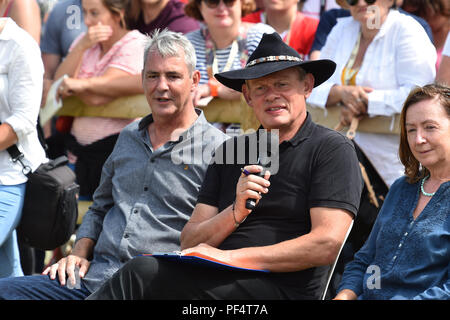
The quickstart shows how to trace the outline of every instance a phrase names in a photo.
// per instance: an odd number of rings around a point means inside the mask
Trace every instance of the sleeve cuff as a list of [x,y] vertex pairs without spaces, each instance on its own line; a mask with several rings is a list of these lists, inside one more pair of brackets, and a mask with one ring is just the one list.
[[351,212],[354,216],[354,218],[356,218],[358,210],[356,207],[348,203],[338,201],[330,200],[315,200],[310,202],[310,208],[318,207],[322,207],[345,210]]
[[100,223],[96,223],[92,211],[88,211],[83,218],[83,221],[78,230],[76,234],[76,238],[77,240],[83,238],[89,238],[95,241],[97,241],[102,229],[102,224]]
[[23,119],[13,115],[5,120],[4,122],[9,124],[17,135],[19,141],[24,140],[26,136],[32,133],[35,129],[35,127],[27,121]]
[[312,90],[312,92],[309,98],[307,98],[307,103],[315,107],[319,107],[323,109],[325,109],[329,94],[331,89],[336,83],[332,82],[325,82]]
[[383,91],[379,90],[376,90],[368,94],[369,99],[368,108],[368,114],[371,116],[391,116],[393,115],[397,112],[386,105],[385,95],[384,95]]

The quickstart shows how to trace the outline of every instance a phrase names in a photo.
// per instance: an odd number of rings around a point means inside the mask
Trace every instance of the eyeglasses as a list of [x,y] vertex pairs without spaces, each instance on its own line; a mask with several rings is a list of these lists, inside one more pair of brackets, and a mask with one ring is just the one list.
[[[346,0],[347,3],[351,6],[352,6],[356,5],[359,1],[360,0]],[[365,0],[365,2],[369,5],[373,4],[378,0]]]
[[203,0],[203,1],[206,5],[208,8],[213,9],[217,8],[219,5],[220,1],[223,1],[224,3],[227,7],[231,7],[235,4],[236,0]]

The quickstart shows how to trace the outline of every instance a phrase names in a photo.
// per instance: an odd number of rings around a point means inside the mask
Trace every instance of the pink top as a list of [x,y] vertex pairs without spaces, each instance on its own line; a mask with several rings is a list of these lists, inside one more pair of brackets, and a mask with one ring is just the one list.
[[2,17],[9,17],[9,11],[12,5],[13,1],[14,0],[11,0],[8,4],[4,12]]
[[[100,45],[98,44],[85,51],[79,71],[78,78],[89,78],[103,75],[108,68],[116,68],[124,71],[130,74],[140,74],[143,67],[143,62],[144,44],[145,36],[135,29],[129,32],[113,45],[109,51],[102,57]],[[135,119],[104,118],[103,117],[76,117],[73,122],[71,132],[80,144],[85,145],[90,144],[106,137],[120,132],[127,124],[131,123]],[[70,50],[80,41],[84,33],[75,39],[71,46]]]
[[444,50],[443,46],[440,50],[437,50],[437,56],[436,67],[436,71],[438,71],[442,58],[443,48]]

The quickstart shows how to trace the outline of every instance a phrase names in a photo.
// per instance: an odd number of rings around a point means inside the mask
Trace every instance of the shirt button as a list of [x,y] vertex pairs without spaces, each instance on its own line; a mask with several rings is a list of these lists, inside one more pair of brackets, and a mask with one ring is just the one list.
[[129,238],[129,234],[125,234],[124,237],[125,238]]
[[155,162],[155,159],[151,158],[153,159],[150,159],[150,162],[153,163]]
[[138,209],[134,209],[133,212],[133,213],[137,214],[135,213],[138,213]]
[[398,247],[401,248],[402,246],[401,242]]
[[407,236],[408,234],[408,232],[405,232],[404,236]]
[[394,260],[398,257],[396,256],[394,256],[393,259]]
[[144,191],[148,191],[148,187],[144,187]]

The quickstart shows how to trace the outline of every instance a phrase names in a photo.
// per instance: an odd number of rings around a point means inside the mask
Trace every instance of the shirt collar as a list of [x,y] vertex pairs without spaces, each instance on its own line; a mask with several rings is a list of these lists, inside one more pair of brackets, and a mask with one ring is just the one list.
[[374,41],[385,36],[388,31],[389,33],[389,30],[391,26],[395,21],[398,17],[394,16],[399,13],[397,12],[399,11],[392,9],[390,9],[387,16],[378,33],[377,33],[372,41]]
[[8,40],[12,39],[14,32],[11,31],[10,28],[14,28],[14,24],[15,25],[17,24],[12,19],[8,17],[9,18],[0,18],[2,20],[6,20],[6,23],[1,33],[0,34],[0,40]]
[[[310,137],[315,127],[315,123],[312,121],[311,116],[309,112],[307,112],[307,115],[302,125],[295,135],[289,140],[283,141],[282,144],[286,143],[295,146],[302,142]],[[258,130],[259,133],[259,129],[264,129],[261,125]]]
[[292,144],[294,146],[298,145],[298,144],[307,139],[310,137],[315,127],[315,123],[312,120],[311,116],[309,112],[307,112],[307,115],[305,120],[300,128],[294,137],[287,141],[287,142]]
[[[181,134],[179,139],[178,142],[180,142],[184,139],[187,139],[194,135],[194,127],[198,126],[202,126],[208,123],[207,122],[207,121],[202,110],[195,108],[195,112],[197,113],[198,117],[194,123],[185,131]],[[140,131],[146,129],[154,120],[152,114],[149,114],[140,120],[138,127]]]

